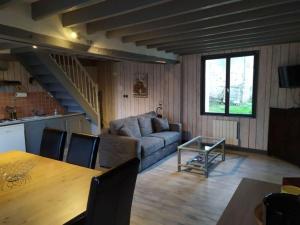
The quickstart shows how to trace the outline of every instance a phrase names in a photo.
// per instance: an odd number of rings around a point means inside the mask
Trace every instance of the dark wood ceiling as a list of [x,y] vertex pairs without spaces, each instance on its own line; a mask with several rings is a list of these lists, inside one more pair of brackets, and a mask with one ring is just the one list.
[[120,38],[124,43],[132,42],[139,46],[144,46],[178,54],[188,54],[255,46],[300,41],[300,0],[176,0],[108,0],[104,1],[86,0],[72,0],[68,1],[52,0],[50,5],[48,1],[42,0],[32,3],[32,18],[38,20],[54,14],[61,14],[62,26],[69,27],[85,24],[89,35],[99,32],[106,32],[107,38]]

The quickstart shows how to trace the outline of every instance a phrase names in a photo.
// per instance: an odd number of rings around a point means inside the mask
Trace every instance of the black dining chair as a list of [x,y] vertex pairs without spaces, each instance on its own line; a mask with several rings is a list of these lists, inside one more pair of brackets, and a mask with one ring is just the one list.
[[83,213],[64,224],[65,225],[114,225],[129,225],[130,221],[131,209],[133,197],[140,161],[138,158],[134,158],[103,174],[97,177],[92,178],[88,200],[86,212]]
[[66,131],[58,130],[56,129],[44,128],[40,148],[40,155],[49,158],[59,160],[63,160],[64,151],[66,139],[66,135],[67,135]]
[[66,162],[77,165],[85,167],[94,169],[95,167],[97,154],[98,152],[99,144],[100,140],[99,136],[95,136],[86,134],[81,134],[73,133],[70,140],[66,161]]

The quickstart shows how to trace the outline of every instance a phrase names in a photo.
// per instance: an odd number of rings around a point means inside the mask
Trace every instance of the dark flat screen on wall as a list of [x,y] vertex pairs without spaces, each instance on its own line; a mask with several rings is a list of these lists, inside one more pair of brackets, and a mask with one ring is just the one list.
[[300,88],[300,65],[295,65],[291,66],[282,66],[278,68],[279,78],[279,84],[280,88]]

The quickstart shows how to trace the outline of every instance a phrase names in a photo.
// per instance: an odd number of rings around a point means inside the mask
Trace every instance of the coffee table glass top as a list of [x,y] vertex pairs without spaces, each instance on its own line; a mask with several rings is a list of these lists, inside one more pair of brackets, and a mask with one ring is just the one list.
[[225,139],[224,138],[220,138],[204,137],[201,136],[194,138],[178,147],[181,149],[199,151],[203,151],[203,152],[212,150],[214,148],[218,145],[225,141]]

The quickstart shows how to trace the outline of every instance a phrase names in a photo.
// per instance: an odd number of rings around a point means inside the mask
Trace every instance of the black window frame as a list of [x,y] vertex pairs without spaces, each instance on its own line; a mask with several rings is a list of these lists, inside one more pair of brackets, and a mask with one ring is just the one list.
[[[258,78],[259,58],[259,51],[244,51],[246,52],[227,53],[223,54],[209,55],[205,55],[201,57],[201,80],[200,78],[201,85],[200,83],[201,89],[201,95],[200,99],[201,99],[200,107],[201,107],[200,111],[201,115],[221,116],[232,117],[241,117],[256,118],[257,95],[257,82]],[[229,107],[230,89],[230,59],[236,57],[251,56],[253,55],[254,57],[253,83],[252,104],[252,113],[251,115],[245,114],[237,114],[229,113]],[[220,59],[225,57],[226,61],[226,83],[225,90],[227,90],[225,96],[225,112],[221,113],[205,112],[205,64],[206,60],[215,59]]]

